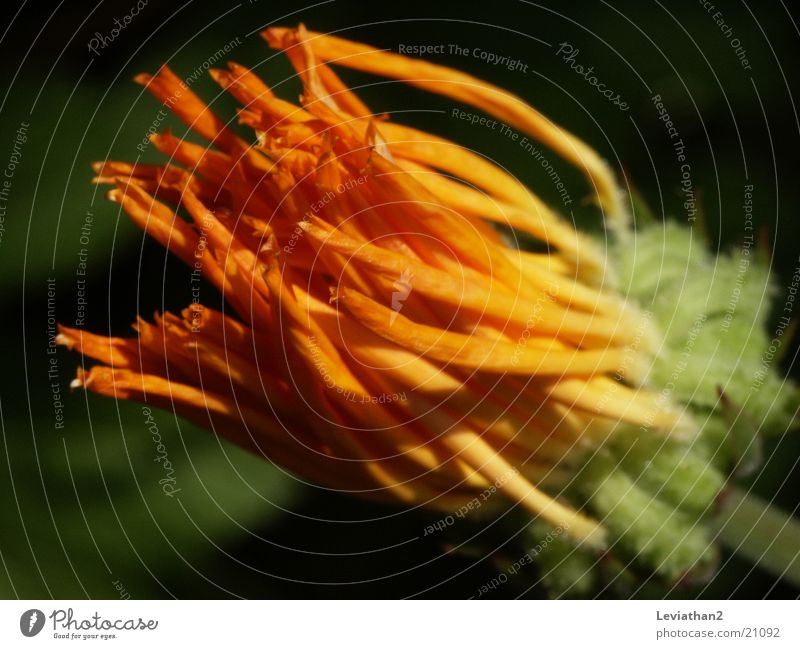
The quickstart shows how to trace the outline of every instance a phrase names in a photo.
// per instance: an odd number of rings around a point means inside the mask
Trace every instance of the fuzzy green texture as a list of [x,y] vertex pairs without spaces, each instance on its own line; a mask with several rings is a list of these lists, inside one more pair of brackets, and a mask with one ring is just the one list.
[[[598,559],[592,553],[577,547],[564,535],[559,535],[553,527],[542,521],[537,520],[532,522],[526,531],[526,546],[533,555],[540,571],[542,584],[553,597],[562,598],[578,598],[590,596],[597,586],[597,569]],[[541,539],[554,538],[548,543],[543,543]]]
[[575,547],[565,535],[536,557],[544,584],[553,596],[585,596],[601,585],[637,590],[637,575],[654,574],[667,584],[706,577],[714,568],[718,556],[709,522],[717,498],[730,476],[756,471],[761,462],[761,436],[783,434],[792,424],[800,399],[796,386],[779,375],[780,352],[788,337],[787,322],[775,322],[771,312],[777,292],[766,261],[758,255],[753,240],[744,239],[742,245],[718,256],[708,250],[705,237],[686,225],[652,220],[631,231],[621,232],[608,253],[622,293],[649,315],[664,340],[652,363],[648,387],[686,409],[697,426],[696,438],[678,440],[636,427],[620,427],[610,441],[596,453],[568,488],[572,502],[600,521],[611,533],[611,546],[601,560],[585,548]]
[[701,517],[709,513],[710,506],[724,486],[725,478],[695,446],[659,436],[640,435],[637,431],[629,430],[617,434],[609,446],[617,461],[620,469],[636,481],[637,487],[675,508],[697,517]]
[[673,400],[699,410],[717,413],[720,409],[720,392],[726,396],[731,408],[744,411],[760,430],[751,432],[782,433],[792,424],[793,415],[800,401],[796,386],[780,377],[776,370],[786,328],[769,322],[773,299],[777,293],[766,262],[757,255],[753,242],[745,239],[740,247],[716,256],[706,248],[706,240],[691,228],[672,222],[646,224],[629,238],[620,239],[609,255],[615,262],[621,292],[651,314],[663,337],[663,346],[654,360],[649,380],[656,389],[668,389]]
[[605,527],[612,533],[622,552],[644,568],[652,570],[669,581],[676,581],[691,571],[702,572],[714,563],[716,553],[709,536],[697,517],[686,513],[655,496],[642,486],[620,466],[620,462],[609,454],[601,452],[594,456],[580,476],[581,488],[586,494],[591,507]]

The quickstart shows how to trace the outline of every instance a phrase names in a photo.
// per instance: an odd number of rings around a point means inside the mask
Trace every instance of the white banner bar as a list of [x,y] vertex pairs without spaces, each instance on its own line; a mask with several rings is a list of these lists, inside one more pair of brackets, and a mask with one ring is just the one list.
[[362,601],[88,601],[0,601],[0,647],[93,646],[168,648],[217,645],[230,649],[255,646],[363,649],[406,649],[420,647],[450,647],[462,642],[464,647],[566,647],[578,642],[593,642],[605,646],[641,648],[650,646],[799,647],[800,602],[792,601]]

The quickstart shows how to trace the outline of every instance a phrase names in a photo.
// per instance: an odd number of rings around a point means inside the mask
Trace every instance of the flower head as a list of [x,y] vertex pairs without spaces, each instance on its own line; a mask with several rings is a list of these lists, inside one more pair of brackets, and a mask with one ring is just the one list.
[[[152,136],[152,144],[170,160],[161,166],[107,161],[96,165],[97,182],[114,185],[109,194],[134,222],[188,265],[193,288],[201,278],[214,285],[234,314],[204,306],[199,296],[180,316],[169,313],[136,323],[137,338],[109,338],[62,326],[59,341],[102,363],[79,373],[73,384],[112,397],[139,400],[171,409],[320,486],[452,511],[493,489],[580,541],[602,547],[607,532],[600,522],[577,510],[562,493],[589,456],[625,423],[657,435],[680,426],[680,413],[662,398],[640,387],[650,353],[659,342],[646,317],[616,293],[601,251],[500,166],[465,147],[374,114],[341,80],[330,63],[391,78],[472,106],[556,152],[584,174],[609,224],[625,224],[623,196],[606,164],[591,148],[513,95],[464,73],[298,28],[268,29],[263,37],[287,55],[304,84],[300,107],[279,98],[251,71],[234,63],[210,75],[242,104],[238,119],[256,132],[253,142],[241,138],[167,67],[136,79],[208,143],[205,147],[167,132]],[[546,252],[527,252],[512,244],[515,232],[535,238]]]

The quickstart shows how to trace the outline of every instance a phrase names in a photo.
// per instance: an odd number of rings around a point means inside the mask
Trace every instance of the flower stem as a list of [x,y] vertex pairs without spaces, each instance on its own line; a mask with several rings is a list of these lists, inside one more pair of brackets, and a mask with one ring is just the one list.
[[789,514],[754,495],[735,486],[724,498],[719,512],[713,522],[720,541],[735,553],[751,561],[758,566],[800,588],[800,521]]

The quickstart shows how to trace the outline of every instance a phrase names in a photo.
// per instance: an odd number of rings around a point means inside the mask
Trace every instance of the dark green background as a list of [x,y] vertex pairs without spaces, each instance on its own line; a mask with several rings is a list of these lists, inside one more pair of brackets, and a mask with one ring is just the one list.
[[[97,57],[86,50],[93,33],[107,34],[135,3],[130,2],[66,3],[57,10],[45,2],[5,8],[9,23],[0,46],[3,68],[0,164],[5,165],[20,123],[29,122],[28,139],[14,175],[0,250],[3,362],[0,388],[3,442],[0,466],[0,597],[116,597],[115,580],[133,597],[333,597],[470,596],[497,574],[488,550],[502,551],[508,535],[478,522],[458,527],[456,538],[476,533],[470,552],[451,553],[441,537],[417,538],[439,516],[364,503],[310,488],[163,412],[154,413],[182,489],[180,504],[162,495],[154,449],[139,406],[66,391],[80,357],[59,351],[60,384],[65,394],[66,430],[55,430],[47,372],[46,291],[48,277],[56,277],[58,319],[69,324],[75,317],[75,273],[81,224],[88,209],[96,216],[89,249],[87,329],[125,334],[136,314],[183,307],[191,299],[184,269],[131,225],[91,182],[90,162],[107,158],[130,160],[160,106],[130,79],[167,61],[183,77],[234,38],[242,39],[230,58],[256,69],[285,98],[295,100],[300,88],[287,63],[257,36],[265,25],[298,23],[397,51],[398,44],[452,44],[486,50],[528,62],[528,73],[512,72],[470,57],[434,56],[435,61],[461,68],[510,89],[596,147],[621,170],[659,215],[682,216],[678,166],[649,97],[660,92],[685,142],[712,247],[736,246],[743,236],[741,202],[746,167],[755,189],[758,242],[771,252],[779,287],[784,287],[798,264],[798,115],[792,90],[797,86],[798,30],[781,3],[725,3],[722,12],[747,51],[753,70],[743,71],[725,37],[699,2],[442,2],[372,3],[338,0],[310,8],[287,2],[150,3]],[[416,112],[396,117],[460,141],[496,159],[557,204],[546,180],[524,151],[493,133],[438,113]],[[798,507],[798,442],[786,439],[767,448],[771,461],[755,485],[758,492],[790,511]],[[733,558],[702,596],[797,597],[796,590]],[[362,94],[373,110],[451,110],[453,103],[392,83],[364,87]],[[566,66],[544,42],[569,42],[581,49],[578,58],[632,106],[621,113]],[[229,119],[235,105],[205,78],[192,87]],[[509,598],[537,580],[531,572],[495,595]],[[574,215],[583,228],[599,227],[590,207],[577,206]],[[578,176],[560,166],[575,198],[587,193]],[[375,80],[345,71],[344,78],[355,85]],[[782,362],[788,372],[798,348],[793,344]]]

